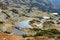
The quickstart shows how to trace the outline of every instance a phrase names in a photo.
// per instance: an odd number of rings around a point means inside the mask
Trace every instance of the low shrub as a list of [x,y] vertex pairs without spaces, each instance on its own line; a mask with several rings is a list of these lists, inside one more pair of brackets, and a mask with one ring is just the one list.
[[54,29],[50,29],[48,30],[42,30],[38,32],[37,32],[35,36],[46,36],[51,35],[60,34],[60,32],[58,30]]

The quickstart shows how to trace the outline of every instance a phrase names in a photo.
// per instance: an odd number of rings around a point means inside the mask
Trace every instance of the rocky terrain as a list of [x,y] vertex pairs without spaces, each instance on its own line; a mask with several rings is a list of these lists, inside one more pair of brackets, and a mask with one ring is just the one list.
[[56,1],[57,0],[26,0],[28,1],[24,0],[0,0],[0,2],[2,2],[5,6],[18,8],[27,7],[29,7],[28,12],[32,11],[33,6],[34,7],[38,8],[38,9],[43,11],[46,12],[55,12],[60,13],[59,9],[60,11],[60,0]]
[[[56,10],[52,12],[47,12],[45,9],[48,9],[49,11],[50,8],[45,8],[47,7],[48,4],[49,6],[48,7],[50,7],[51,5],[51,8],[53,7],[53,8],[53,10],[55,6],[53,6],[52,6],[52,3],[50,3],[50,1],[45,0],[39,1],[38,3],[37,2],[38,1],[30,0],[32,1],[29,0],[28,1],[24,0],[18,0],[20,1],[16,0],[11,1],[13,0],[1,0],[0,3],[0,40],[60,40],[60,17],[59,12],[57,13],[55,12]],[[38,5],[36,5],[39,4],[40,6],[38,7]],[[37,3],[35,6],[34,4],[36,3]],[[43,3],[41,4],[40,2],[41,2]],[[43,5],[44,3],[45,5],[46,6]],[[43,8],[43,9],[41,9],[42,7]],[[40,9],[39,7],[41,7]],[[32,5],[31,3],[32,2]],[[46,7],[44,8],[43,7]]]
[[1,33],[0,31],[0,40],[56,40],[52,38],[42,37],[35,37],[37,38],[31,37],[24,38],[20,35],[21,36],[14,35],[10,35],[5,33]]

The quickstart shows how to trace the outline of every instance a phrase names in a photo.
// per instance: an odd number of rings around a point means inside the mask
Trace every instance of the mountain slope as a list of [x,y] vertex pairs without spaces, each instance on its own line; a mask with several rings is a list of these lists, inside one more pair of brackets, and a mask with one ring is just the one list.
[[46,12],[56,12],[60,13],[59,9],[60,11],[60,8],[58,4],[60,3],[56,3],[59,1],[60,2],[59,0],[57,2],[54,0],[1,0],[0,3],[1,1],[4,5],[12,7],[10,6],[14,7],[19,8],[21,8],[22,5],[25,5],[26,7],[30,7],[29,8],[28,12],[30,12],[34,6],[35,7],[38,8],[38,9],[43,11]]

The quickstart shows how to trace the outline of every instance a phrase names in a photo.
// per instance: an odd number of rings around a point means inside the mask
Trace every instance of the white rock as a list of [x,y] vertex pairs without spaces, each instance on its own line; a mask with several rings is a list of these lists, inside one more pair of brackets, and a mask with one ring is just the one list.
[[40,24],[36,24],[38,28],[42,28],[43,26],[43,24],[41,22]]
[[54,15],[58,15],[58,13],[51,13]]
[[0,12],[0,19],[4,19],[8,16],[6,14]]
[[2,11],[0,8],[0,13]]
[[10,24],[5,24],[1,29],[3,32],[7,30],[7,29],[13,25]]
[[43,16],[44,19],[49,19],[51,18],[47,16]]

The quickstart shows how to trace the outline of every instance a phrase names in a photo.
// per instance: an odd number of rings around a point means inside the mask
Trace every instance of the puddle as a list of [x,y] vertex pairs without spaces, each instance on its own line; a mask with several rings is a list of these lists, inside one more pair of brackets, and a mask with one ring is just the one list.
[[27,33],[21,30],[15,29],[14,30],[13,34],[27,34]]
[[[22,30],[14,29],[14,34],[29,34],[25,32],[24,33],[23,28],[33,28],[30,24],[29,26],[29,21],[33,20],[31,19],[27,19],[25,20],[20,22],[16,22],[16,26],[20,27],[21,29]],[[40,24],[37,25],[39,28],[42,28],[42,25],[43,24]],[[41,27],[40,27],[40,26],[41,26]]]
[[31,19],[29,19],[19,22],[17,22],[16,25],[21,28],[33,28],[30,24],[29,26],[29,21],[31,21]]

